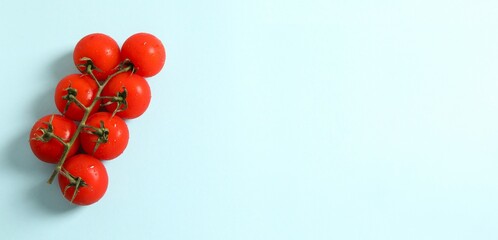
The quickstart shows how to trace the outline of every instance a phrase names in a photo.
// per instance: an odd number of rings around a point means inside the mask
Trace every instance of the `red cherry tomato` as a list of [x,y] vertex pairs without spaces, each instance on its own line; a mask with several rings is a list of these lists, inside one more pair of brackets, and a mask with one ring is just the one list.
[[[54,137],[49,136],[52,134],[57,136],[65,142],[69,142],[75,133],[78,126],[72,121],[60,115],[48,115],[39,119],[32,128],[30,134],[30,146],[36,157],[42,161],[49,163],[57,163],[62,156],[65,147],[61,142]],[[73,156],[79,148],[80,144],[79,139],[76,140],[68,152],[68,157]]]
[[120,61],[120,53],[119,46],[116,41],[109,36],[101,33],[93,33],[82,38],[76,45],[73,54],[73,60],[75,65],[82,73],[86,73],[85,65],[90,58],[96,70],[93,70],[93,74],[100,80],[105,80],[107,76],[116,71]]
[[107,98],[102,101],[107,111],[112,113],[118,109],[116,115],[125,119],[130,119],[137,118],[145,112],[149,105],[151,98],[151,91],[149,85],[145,79],[139,75],[126,72],[117,75],[111,79],[105,87],[101,95]]
[[124,43],[122,47],[121,54],[121,61],[128,60],[134,65],[135,73],[140,75],[144,77],[150,77],[155,75],[160,72],[165,63],[166,57],[166,51],[161,41],[153,35],[146,33],[138,33],[129,37]]
[[[89,205],[94,203],[101,199],[107,190],[108,184],[108,175],[105,166],[97,159],[91,156],[84,154],[78,154],[66,160],[63,165],[62,169],[63,173],[59,173],[58,180],[61,191],[65,198],[75,204],[80,205]],[[71,176],[76,182],[71,183],[69,179],[64,174]]]
[[129,132],[126,123],[119,117],[106,112],[99,112],[90,116],[87,121],[85,129],[80,133],[80,139],[83,150],[87,153],[101,160],[110,160],[115,158],[121,154],[125,149],[128,143],[129,137]]
[[[62,79],[58,84],[56,88],[54,98],[57,109],[66,116],[66,117],[76,121],[80,121],[84,114],[84,110],[80,107],[74,102],[72,102],[67,106],[69,95],[73,95],[78,101],[86,107],[89,107],[95,99],[98,89],[98,85],[92,78],[87,75],[79,74],[71,74]],[[97,103],[91,112],[93,113],[97,112],[99,107]]]

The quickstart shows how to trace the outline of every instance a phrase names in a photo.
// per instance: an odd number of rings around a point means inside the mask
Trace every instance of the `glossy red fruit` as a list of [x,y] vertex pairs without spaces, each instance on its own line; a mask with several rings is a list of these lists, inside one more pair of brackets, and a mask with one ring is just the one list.
[[119,116],[112,116],[112,114],[107,112],[99,112],[90,116],[86,122],[86,126],[79,136],[83,150],[87,153],[101,160],[110,160],[120,156],[126,148],[129,138],[129,132],[126,123]]
[[[74,101],[67,105],[69,97],[68,92],[72,95],[85,107],[90,107],[96,96],[97,95],[98,87],[97,83],[90,77],[88,75],[80,74],[72,74],[61,79],[56,88],[54,98],[57,109],[67,117],[71,119],[76,121],[80,121],[84,114],[84,110],[75,103]],[[99,105],[97,102],[91,112],[92,113],[98,112]]]
[[103,101],[107,111],[113,113],[116,111],[116,115],[125,119],[132,119],[141,116],[149,106],[151,98],[151,91],[148,83],[142,76],[126,72],[117,75],[108,82],[102,93],[105,98]]
[[120,61],[120,51],[119,46],[115,40],[109,36],[101,33],[93,33],[84,37],[77,43],[73,52],[73,60],[75,65],[81,73],[86,73],[86,69],[85,66],[90,59],[96,69],[91,72],[100,80],[105,80],[107,76],[116,71]]
[[[57,136],[65,142],[69,142],[77,130],[77,125],[69,119],[63,116],[53,114],[55,115],[48,115],[41,118],[35,123],[30,132],[30,146],[36,157],[42,161],[49,163],[57,163],[62,156],[65,148],[63,144],[54,137],[50,137],[50,133]],[[75,154],[79,148],[80,144],[79,139],[76,139],[69,151],[67,156],[69,157]]]
[[[66,160],[62,168],[63,173],[59,173],[58,179],[60,190],[65,198],[75,204],[80,205],[90,205],[100,200],[104,195],[108,186],[108,175],[105,166],[97,159],[91,156],[84,154],[78,154]],[[71,176],[75,180],[79,179],[79,183],[71,183],[69,179],[64,174]]]
[[129,60],[134,67],[135,73],[140,75],[144,77],[150,77],[155,75],[160,72],[164,65],[166,60],[166,51],[162,43],[158,38],[151,34],[147,33],[138,33],[129,37],[123,44],[121,51],[121,61]]

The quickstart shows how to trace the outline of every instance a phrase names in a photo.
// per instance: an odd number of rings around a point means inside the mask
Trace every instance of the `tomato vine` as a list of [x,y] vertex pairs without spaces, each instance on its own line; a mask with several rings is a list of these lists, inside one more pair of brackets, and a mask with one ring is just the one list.
[[[91,111],[101,99],[100,95],[108,82],[115,76],[121,73],[126,72],[132,70],[132,66],[127,66],[122,68],[116,72],[111,75],[102,83],[97,79],[93,73],[94,66],[89,60],[86,69],[87,74],[88,74],[94,79],[98,86],[98,90],[95,98],[89,107],[85,107],[79,100],[73,97],[72,99],[77,105],[79,107],[84,110],[84,114],[82,119],[79,123],[75,133],[69,142],[64,142],[59,138],[55,138],[59,141],[65,146],[64,151],[52,174],[47,182],[51,185],[58,173],[63,172],[62,167],[67,157],[69,150],[79,136],[80,133],[85,126],[87,120],[90,115]],[[78,180],[69,175],[65,175],[71,183],[76,183]]]
[[[107,172],[100,160],[111,160],[122,154],[128,144],[129,132],[124,119],[137,118],[145,112],[149,105],[151,97],[151,91],[145,77],[151,77],[159,73],[165,63],[166,57],[166,51],[160,40],[151,34],[145,33],[138,33],[131,36],[124,42],[121,51],[115,40],[105,34],[95,33],[83,37],[77,44],[73,53],[73,60],[76,67],[81,73],[68,75],[60,81],[56,88],[55,99],[56,107],[63,115],[52,114],[41,118],[34,125],[30,133],[30,145],[33,152],[41,161],[56,164],[47,182],[51,185],[57,175],[62,195],[72,203],[83,205],[93,204],[103,196],[107,188],[108,180]],[[82,154],[77,154],[81,148]]]

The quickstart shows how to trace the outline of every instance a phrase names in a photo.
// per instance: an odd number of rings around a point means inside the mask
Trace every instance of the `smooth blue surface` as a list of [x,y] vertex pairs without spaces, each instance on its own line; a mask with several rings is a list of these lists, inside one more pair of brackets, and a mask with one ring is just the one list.
[[[123,1],[8,1],[0,9],[1,42],[0,55],[3,113],[1,118],[0,159],[0,239],[57,239],[63,237],[74,239],[289,239],[498,239],[498,28],[498,5],[497,1],[443,0],[400,1],[325,1]],[[149,110],[140,118],[129,122],[131,137],[127,151],[117,159],[106,163],[110,177],[109,191],[99,203],[88,207],[73,207],[63,199],[56,184],[45,184],[52,167],[35,159],[28,146],[28,131],[37,118],[56,111],[53,102],[53,91],[59,79],[73,71],[71,52],[78,39],[96,31],[110,34],[121,44],[129,35],[141,31],[151,32],[164,41],[168,54],[165,70],[149,80],[154,95]]]

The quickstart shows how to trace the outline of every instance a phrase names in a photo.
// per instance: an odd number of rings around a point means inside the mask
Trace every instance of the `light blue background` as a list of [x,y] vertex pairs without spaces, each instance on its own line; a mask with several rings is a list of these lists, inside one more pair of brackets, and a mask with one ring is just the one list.
[[[0,11],[1,40],[0,55],[2,94],[0,185],[0,239],[56,239],[64,237],[74,239],[252,239],[498,239],[498,2],[489,0],[349,1],[262,1],[24,1],[3,2]],[[52,167],[35,159],[28,146],[28,132],[37,118],[56,111],[53,102],[53,91],[59,79],[73,71],[70,52],[81,36],[95,32],[110,34],[121,44],[129,35],[142,31],[151,32],[164,41],[168,55],[165,70],[149,80],[154,95],[149,110],[141,118],[128,122],[131,133],[129,146],[122,156],[106,164],[110,177],[109,191],[99,203],[88,207],[73,207],[63,199],[56,184],[45,184]]]

